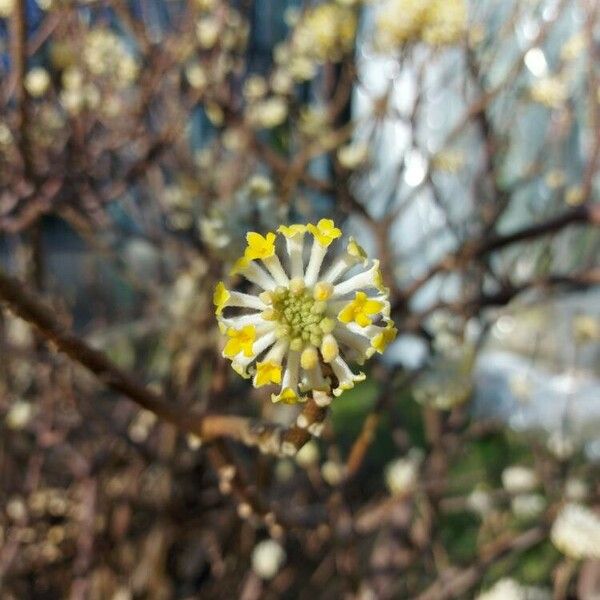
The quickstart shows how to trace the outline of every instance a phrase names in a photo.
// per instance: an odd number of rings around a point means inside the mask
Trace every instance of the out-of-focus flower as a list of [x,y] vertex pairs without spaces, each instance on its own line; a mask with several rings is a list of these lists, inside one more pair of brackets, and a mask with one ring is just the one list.
[[286,553],[283,547],[277,541],[270,539],[259,542],[254,548],[252,554],[252,567],[255,573],[260,577],[267,580],[272,579],[278,573],[285,562],[286,558]]
[[262,75],[253,74],[248,77],[244,83],[243,94],[247,101],[255,101],[264,97],[268,90],[267,84],[265,79]]
[[527,494],[519,494],[511,499],[511,509],[514,515],[519,519],[533,519],[542,514],[546,507],[546,501],[543,495],[536,493],[531,493]]
[[337,155],[339,161],[342,166],[347,169],[352,170],[357,168],[365,163],[369,156],[369,148],[367,143],[360,141],[353,142],[339,148]]
[[7,146],[12,143],[13,137],[10,128],[5,124],[0,122],[0,146]]
[[214,126],[219,127],[223,125],[225,119],[225,115],[222,108],[217,103],[211,102],[207,102],[204,107],[205,113],[208,119]]
[[450,173],[456,173],[463,167],[465,159],[464,160],[464,155],[461,151],[448,149],[450,150],[443,150],[435,154],[432,159],[432,166],[439,171],[442,171]]
[[573,317],[573,331],[576,341],[580,343],[584,343],[596,341],[600,341],[600,318],[589,314],[581,314]]
[[415,490],[418,484],[419,470],[423,456],[421,452],[418,450],[409,453],[407,457],[397,459],[388,464],[385,469],[385,483],[391,494],[399,497],[411,495]]
[[128,85],[136,79],[138,72],[138,66],[135,59],[128,51],[124,42],[117,34],[106,28],[96,28],[89,31],[84,39],[83,62],[92,75],[112,77],[117,86]]
[[580,502],[586,499],[589,493],[589,487],[587,483],[583,480],[575,477],[570,477],[565,483],[565,488],[564,492],[567,499],[574,502]]
[[505,490],[511,493],[517,494],[531,491],[539,484],[537,476],[533,470],[527,467],[520,465],[513,465],[504,469],[502,473],[502,483]]
[[426,21],[423,27],[422,34],[423,41],[436,46],[456,44],[464,35],[466,31],[467,17],[467,6],[465,0],[432,0],[429,4]]
[[337,486],[343,481],[344,477],[344,467],[339,461],[329,460],[324,462],[321,468],[321,474],[325,482],[331,486]]
[[560,52],[560,56],[563,61],[571,61],[576,59],[582,52],[585,48],[586,43],[585,40],[585,36],[580,32],[573,34],[562,47]]
[[488,491],[481,489],[474,489],[469,495],[467,499],[467,505],[469,509],[483,517],[490,513],[493,507],[493,499]]
[[542,588],[530,586],[523,586],[517,581],[511,578],[503,578],[495,583],[491,588],[477,596],[475,600],[551,600],[552,594],[549,590]]
[[422,404],[426,404],[441,410],[449,410],[466,402],[472,392],[472,371],[474,360],[474,350],[469,344],[463,345],[445,349],[434,356],[426,371],[419,376],[413,385],[413,393],[416,401]]
[[553,543],[563,554],[575,559],[582,559],[589,558],[600,559],[600,517],[590,509],[582,505],[574,503],[569,503],[563,507],[553,524],[550,536]]
[[576,447],[575,441],[572,436],[569,435],[562,431],[556,430],[550,434],[546,442],[547,449],[553,456],[560,460],[565,460],[571,457],[575,453]]
[[47,70],[42,67],[33,67],[26,75],[24,82],[25,87],[30,95],[34,97],[40,97],[45,94],[50,84],[50,77]]
[[32,404],[26,401],[18,400],[12,404],[5,418],[5,422],[7,427],[14,430],[19,430],[24,428],[30,421],[34,412]]
[[207,73],[203,66],[197,62],[192,62],[185,66],[185,76],[191,87],[198,90],[202,90],[207,87],[209,80]]
[[467,16],[467,7],[464,0],[387,0],[380,9],[376,17],[375,38],[375,44],[378,49],[388,51],[395,49],[407,43],[415,42],[420,40],[432,45],[451,45],[456,43],[466,34]]
[[311,440],[303,446],[297,453],[295,457],[297,464],[305,468],[317,464],[319,460],[319,448],[317,444],[314,440]]
[[577,206],[583,203],[585,199],[583,190],[581,186],[577,185],[574,185],[569,187],[566,191],[565,196],[565,201],[568,205],[573,206]]
[[284,95],[292,93],[294,83],[292,76],[288,72],[283,69],[277,68],[272,74],[270,79],[270,83],[271,87],[276,94]]
[[[377,352],[382,353],[397,332],[389,316],[388,290],[383,286],[378,260],[369,261],[363,249],[351,238],[344,252],[326,269],[322,269],[330,244],[343,234],[330,219],[322,219],[316,224],[280,226],[277,233],[269,232],[264,236],[254,232],[248,233],[245,253],[235,264],[231,274],[241,274],[263,291],[257,295],[228,290],[221,281],[215,290],[214,301],[220,328],[228,339],[222,354],[231,360],[233,369],[244,377],[252,377],[255,388],[273,384],[280,386],[280,393],[272,395],[272,400],[293,403],[304,400],[307,392],[316,391],[337,396],[365,378],[364,373],[354,374],[345,359],[361,363]],[[285,270],[276,251],[277,240],[285,245],[289,270]],[[303,264],[304,239],[307,233],[313,237],[308,264]],[[332,373],[333,379],[324,376],[323,365]],[[343,278],[351,269],[359,269],[355,275]]]
[[14,0],[0,0],[0,18],[7,18],[11,15],[14,8]]
[[206,16],[199,20],[196,26],[196,35],[200,46],[204,49],[209,49],[214,47],[218,41],[221,28],[220,22],[216,17],[210,16]]
[[327,2],[308,9],[302,16],[295,28],[292,43],[293,52],[321,62],[338,60],[353,49],[357,23],[355,13],[350,9],[331,2]]
[[286,120],[288,112],[287,102],[281,97],[274,96],[256,103],[250,106],[247,111],[247,115],[249,120],[254,126],[267,129],[275,127],[282,124]]
[[568,88],[564,81],[559,76],[549,76],[537,80],[530,88],[530,97],[535,102],[551,108],[558,108],[562,106],[568,97]]
[[561,187],[565,185],[566,179],[566,175],[564,171],[560,169],[552,169],[546,173],[546,175],[544,179],[547,186],[551,189],[556,189]]

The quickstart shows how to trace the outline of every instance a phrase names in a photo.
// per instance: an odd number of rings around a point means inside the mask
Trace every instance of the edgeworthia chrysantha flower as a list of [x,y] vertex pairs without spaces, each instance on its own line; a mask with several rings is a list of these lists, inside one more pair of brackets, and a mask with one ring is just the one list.
[[378,261],[368,259],[363,249],[351,237],[345,245],[345,249],[326,263],[326,256],[332,243],[343,235],[330,219],[322,219],[316,224],[297,224],[279,227],[276,233],[248,233],[245,253],[233,266],[231,275],[241,275],[258,289],[255,294],[229,289],[220,281],[214,291],[214,303],[220,329],[227,339],[222,356],[231,359],[234,370],[244,377],[251,378],[254,386],[277,385],[280,392],[272,394],[272,400],[293,403],[304,400],[313,390],[337,396],[366,377],[362,372],[355,374],[347,362],[362,364],[375,353],[382,353],[397,333],[390,315],[388,291],[383,285]]

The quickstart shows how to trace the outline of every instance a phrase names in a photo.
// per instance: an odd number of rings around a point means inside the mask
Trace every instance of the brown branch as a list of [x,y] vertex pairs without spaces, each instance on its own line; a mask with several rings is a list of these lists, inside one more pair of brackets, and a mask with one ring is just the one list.
[[488,567],[497,561],[509,555],[518,555],[533,547],[545,539],[547,534],[544,527],[536,527],[509,539],[502,538],[482,552],[483,556],[474,564],[468,568],[450,573],[442,573],[437,580],[415,599],[418,600],[448,600],[462,596],[478,583],[485,573]]
[[138,383],[134,377],[120,368],[103,353],[93,348],[58,321],[53,311],[42,303],[19,282],[0,270],[0,298],[6,302],[15,314],[35,326],[43,338],[72,359],[92,372],[104,385],[134,401],[143,408],[152,412],[162,419],[174,425],[181,431],[193,434],[206,443],[222,438],[229,438],[249,446],[254,446],[268,454],[293,454],[307,442],[311,435],[319,435],[330,399],[327,394],[315,392],[314,397],[307,401],[295,424],[286,429],[278,425],[244,417],[216,414],[198,414],[179,408],[163,396]]
[[468,241],[461,246],[456,252],[447,254],[423,275],[415,280],[401,292],[400,299],[393,304],[396,311],[423,286],[437,274],[462,268],[474,259],[481,258],[492,252],[521,241],[533,240],[539,237],[557,232],[570,225],[583,225],[587,224],[600,228],[600,205],[587,202],[541,223],[529,226],[510,234],[503,235],[499,234]]

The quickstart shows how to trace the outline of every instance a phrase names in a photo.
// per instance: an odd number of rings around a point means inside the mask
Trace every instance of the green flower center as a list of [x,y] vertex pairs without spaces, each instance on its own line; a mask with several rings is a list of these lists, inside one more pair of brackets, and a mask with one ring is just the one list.
[[319,347],[325,334],[331,331],[332,324],[330,319],[324,316],[327,306],[325,301],[314,300],[312,289],[301,289],[293,290],[279,286],[273,293],[272,305],[273,319],[278,322],[277,333],[278,337],[288,339],[290,343],[290,348],[294,350],[300,350],[308,345]]

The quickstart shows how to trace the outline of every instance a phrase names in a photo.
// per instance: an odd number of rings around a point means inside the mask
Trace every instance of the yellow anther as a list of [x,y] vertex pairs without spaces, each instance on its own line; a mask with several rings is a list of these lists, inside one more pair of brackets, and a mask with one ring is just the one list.
[[313,290],[313,298],[318,301],[325,301],[329,299],[332,295],[333,291],[333,285],[330,283],[325,281],[321,281],[316,283]]
[[323,334],[327,334],[332,332],[333,331],[335,327],[335,320],[329,317],[324,317],[319,323],[320,330],[321,330]]
[[272,304],[273,300],[273,295],[271,291],[267,290],[262,292],[259,295],[260,300],[265,304]]
[[334,336],[330,332],[323,337],[321,348],[321,353],[323,357],[324,362],[329,363],[335,359],[339,354],[339,347],[337,342]]
[[277,313],[273,308],[270,307],[266,309],[261,313],[262,318],[268,321],[273,321],[277,319],[278,318],[278,314]]
[[316,348],[313,346],[307,346],[303,351],[300,358],[301,365],[303,369],[308,370],[312,369],[317,366],[318,362],[318,354]]
[[303,279],[298,277],[299,278],[294,278],[290,281],[289,285],[289,289],[292,294],[296,295],[300,295],[304,291],[305,287],[305,283]]

